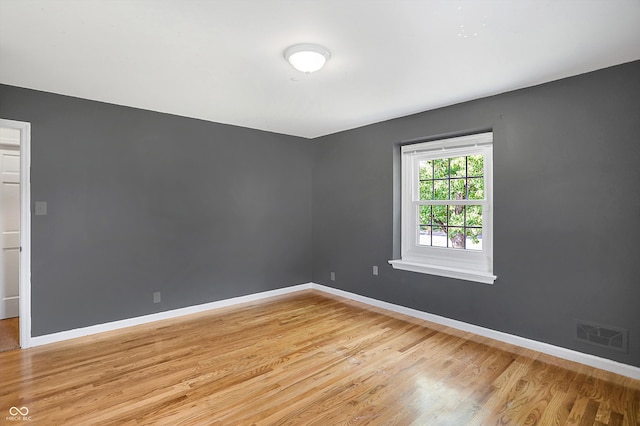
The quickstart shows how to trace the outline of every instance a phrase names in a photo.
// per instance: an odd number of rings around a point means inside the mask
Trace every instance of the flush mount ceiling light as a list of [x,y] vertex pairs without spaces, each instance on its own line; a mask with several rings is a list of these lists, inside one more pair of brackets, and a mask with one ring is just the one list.
[[286,49],[284,56],[291,65],[298,70],[305,73],[311,73],[317,71],[323,67],[326,62],[331,57],[329,50],[320,45],[312,44],[296,44]]

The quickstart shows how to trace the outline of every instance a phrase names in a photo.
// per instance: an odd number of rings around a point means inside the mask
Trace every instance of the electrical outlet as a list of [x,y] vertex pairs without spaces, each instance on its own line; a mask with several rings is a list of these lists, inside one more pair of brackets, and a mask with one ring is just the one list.
[[35,215],[47,215],[47,202],[43,201],[36,201],[35,204],[35,212],[34,210]]
[[330,276],[331,281],[335,281],[336,278],[335,273],[336,272],[332,272],[331,271]]
[[160,303],[161,301],[161,293],[159,292],[154,292],[153,295],[153,303]]
[[376,276],[378,275],[378,266],[374,265],[373,268],[373,275]]

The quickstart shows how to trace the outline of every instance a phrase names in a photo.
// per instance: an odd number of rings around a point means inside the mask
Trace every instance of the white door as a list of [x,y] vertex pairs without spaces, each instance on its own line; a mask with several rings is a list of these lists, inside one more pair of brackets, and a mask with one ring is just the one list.
[[[19,270],[20,248],[20,151],[19,147],[20,135],[21,130],[2,128],[0,133],[2,145],[0,145],[0,231],[2,250],[0,261],[0,319],[19,316]],[[14,139],[19,143],[14,147],[12,143]]]

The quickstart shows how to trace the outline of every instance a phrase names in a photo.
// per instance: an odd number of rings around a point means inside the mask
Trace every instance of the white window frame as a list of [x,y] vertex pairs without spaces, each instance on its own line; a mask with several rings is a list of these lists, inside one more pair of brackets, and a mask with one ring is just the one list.
[[[402,179],[401,202],[401,259],[388,261],[394,268],[404,270],[472,281],[488,284],[492,284],[497,277],[493,273],[493,132],[471,135],[406,145],[401,148],[401,169]],[[419,201],[419,165],[421,161],[465,156],[484,154],[484,200],[441,200]],[[482,250],[472,250],[419,245],[419,218],[418,211],[420,205],[481,205],[483,214]]]

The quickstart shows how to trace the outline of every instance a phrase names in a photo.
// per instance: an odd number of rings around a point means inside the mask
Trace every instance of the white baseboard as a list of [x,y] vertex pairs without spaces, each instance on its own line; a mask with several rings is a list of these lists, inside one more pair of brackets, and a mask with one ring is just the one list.
[[640,381],[640,368],[588,354],[517,336],[459,321],[356,294],[315,283],[307,283],[269,291],[252,294],[153,314],[106,323],[35,337],[31,337],[29,346],[37,346],[123,328],[182,316],[259,300],[275,296],[311,289],[339,296],[376,307],[384,309],[478,335],[579,363],[635,379]]
[[152,314],[85,327],[30,338],[30,347],[42,345],[99,333],[152,322],[161,320],[174,318],[182,316],[254,301],[312,288],[311,283],[307,283],[243,296],[197,305]]
[[553,345],[494,330],[455,320],[421,311],[363,296],[318,284],[311,283],[313,289],[339,296],[380,308],[410,316],[478,335],[550,355],[567,360],[572,361],[635,379],[640,381],[640,368],[611,360]]

